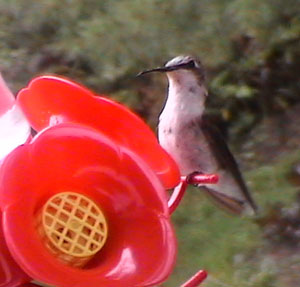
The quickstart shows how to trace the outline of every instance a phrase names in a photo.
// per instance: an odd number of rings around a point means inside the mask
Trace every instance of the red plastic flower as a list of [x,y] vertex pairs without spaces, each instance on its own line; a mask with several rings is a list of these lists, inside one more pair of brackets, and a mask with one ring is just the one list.
[[[169,220],[169,213],[163,187],[155,174],[142,160],[129,150],[116,144],[93,129],[73,124],[63,124],[43,131],[31,144],[21,146],[8,156],[3,165],[3,172],[1,178],[2,191],[0,201],[3,212],[5,238],[11,252],[21,268],[34,279],[58,286],[93,286],[97,284],[105,286],[151,286],[164,280],[171,270],[174,262],[176,250],[175,239]],[[70,191],[86,195],[94,201],[102,210],[108,223],[109,234],[105,245],[83,269],[71,267],[57,259],[45,246],[37,229],[39,214],[46,201],[54,195],[66,191]]]
[[[169,212],[165,190],[179,184],[179,175],[177,167],[171,158],[160,148],[153,133],[138,117],[122,106],[102,97],[96,97],[88,90],[72,82],[54,77],[44,77],[33,80],[28,88],[21,91],[18,97],[18,103],[31,124],[39,133],[32,141],[17,148],[6,157],[1,168],[0,177],[0,205],[2,212],[2,226],[8,248],[14,259],[24,272],[36,280],[53,285],[65,287],[74,286],[152,286],[164,281],[171,271],[175,260],[176,250],[175,237],[169,219]],[[0,286],[14,286],[13,283],[5,283],[5,275],[0,271]],[[83,259],[79,254],[84,251],[88,253],[88,257]],[[98,251],[97,242],[103,240],[103,246]]]

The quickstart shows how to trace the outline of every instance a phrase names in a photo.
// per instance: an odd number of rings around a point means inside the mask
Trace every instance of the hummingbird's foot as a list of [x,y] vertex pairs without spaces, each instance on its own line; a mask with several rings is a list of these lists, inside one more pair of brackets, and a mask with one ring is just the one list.
[[195,178],[199,175],[203,175],[203,172],[195,171],[191,173],[186,176],[186,179],[185,179],[187,183],[192,185],[194,186],[198,186],[199,182],[198,184],[196,180],[195,182]]

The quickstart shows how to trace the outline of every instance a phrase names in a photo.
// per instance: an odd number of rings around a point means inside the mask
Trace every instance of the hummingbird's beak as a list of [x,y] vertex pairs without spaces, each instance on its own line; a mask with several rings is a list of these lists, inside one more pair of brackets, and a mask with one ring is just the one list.
[[142,76],[142,75],[154,72],[169,72],[181,69],[190,69],[195,68],[194,63],[190,62],[189,63],[185,63],[171,66],[167,66],[161,67],[156,68],[143,71],[138,74],[137,73],[137,77]]
[[154,72],[169,72],[174,70],[173,67],[158,67],[160,68],[156,68],[143,71],[137,74],[137,77],[142,76],[142,75]]

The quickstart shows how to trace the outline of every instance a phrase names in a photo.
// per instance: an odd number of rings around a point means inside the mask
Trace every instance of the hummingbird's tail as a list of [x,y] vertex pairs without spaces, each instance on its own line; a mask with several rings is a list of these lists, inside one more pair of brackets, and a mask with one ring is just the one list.
[[233,214],[238,215],[249,215],[253,216],[257,213],[257,209],[256,206],[253,206],[247,202],[243,200],[240,200],[224,194],[209,187],[201,185],[202,186],[197,186],[205,191],[205,192],[213,201],[216,204],[221,208]]

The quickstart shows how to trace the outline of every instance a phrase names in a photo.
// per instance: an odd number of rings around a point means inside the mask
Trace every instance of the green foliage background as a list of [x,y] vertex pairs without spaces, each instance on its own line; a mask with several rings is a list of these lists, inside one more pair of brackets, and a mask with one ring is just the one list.
[[[153,126],[155,113],[151,108],[156,101],[151,94],[151,90],[141,95],[141,87],[166,84],[156,80],[137,80],[133,76],[142,69],[158,66],[178,54],[195,54],[201,58],[208,70],[213,112],[222,113],[223,120],[234,123],[238,132],[252,127],[263,115],[284,109],[298,100],[299,85],[297,74],[299,63],[300,6],[298,0],[262,0],[203,0],[199,1],[163,0],[125,0],[121,1],[109,0],[105,1],[91,0],[46,0],[40,1],[26,0],[0,0],[0,59],[1,69],[17,90],[36,74],[45,72],[63,74],[81,82],[98,92],[108,92],[118,99],[140,112]],[[141,96],[147,99],[140,101]],[[156,97],[161,97],[161,92]]]
[[[0,0],[0,70],[15,92],[26,85],[31,78],[39,74],[53,73],[67,76],[89,87],[98,93],[106,93],[135,110],[154,128],[166,88],[166,80],[156,75],[140,78],[134,76],[141,70],[158,66],[179,54],[193,54],[200,57],[207,69],[209,92],[209,113],[229,136],[230,142],[241,146],[245,136],[268,118],[282,114],[299,102],[300,32],[300,0],[188,0],[125,0],[121,1],[77,0]],[[298,258],[293,258],[293,262],[286,260],[279,266],[270,255],[271,244],[265,242],[263,228],[255,220],[232,218],[219,211],[197,192],[190,192],[174,218],[179,240],[179,261],[174,273],[166,286],[177,286],[200,267],[207,267],[212,275],[205,286],[251,286],[255,287],[290,286],[281,277],[279,269],[299,265]],[[292,201],[297,190],[286,181],[285,175],[297,153],[291,159],[287,152],[276,162],[253,165],[246,174],[248,182],[255,192],[255,197],[264,210],[278,200],[287,205]],[[279,188],[284,195],[280,197]]]

